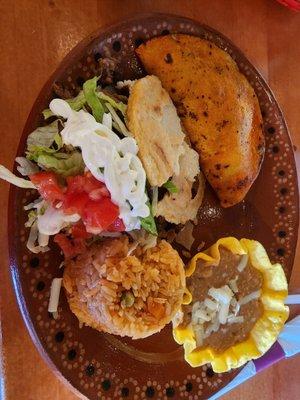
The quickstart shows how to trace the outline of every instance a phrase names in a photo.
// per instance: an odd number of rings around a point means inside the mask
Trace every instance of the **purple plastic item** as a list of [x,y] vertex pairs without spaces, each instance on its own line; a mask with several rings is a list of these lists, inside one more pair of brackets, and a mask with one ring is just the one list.
[[279,361],[280,360],[285,358],[285,354],[283,349],[279,343],[275,342],[268,352],[263,356],[255,360],[253,360],[256,370],[256,372],[259,372],[265,368],[266,368]]

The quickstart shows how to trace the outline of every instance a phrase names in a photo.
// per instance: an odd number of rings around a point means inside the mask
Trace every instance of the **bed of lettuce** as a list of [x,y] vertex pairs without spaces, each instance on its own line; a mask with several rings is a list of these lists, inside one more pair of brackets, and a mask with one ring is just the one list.
[[[64,145],[60,133],[64,125],[63,119],[57,118],[50,109],[45,109],[42,113],[47,125],[39,127],[29,134],[26,145],[25,156],[16,158],[18,172],[25,177],[34,174],[40,170],[51,171],[63,178],[76,175],[83,173],[85,167],[80,150],[71,146]],[[108,112],[111,114],[113,129],[121,137],[130,135],[126,125],[126,100],[123,102],[124,95],[120,96],[122,101],[118,98],[118,94],[108,89],[102,89],[98,82],[100,77],[96,76],[91,79],[85,81],[82,88],[76,96],[72,98],[64,99],[70,106],[75,111],[85,110],[93,115],[97,122],[102,122],[104,114]],[[27,188],[34,188],[30,181],[17,177],[4,167],[0,165],[0,178],[4,179],[20,187]],[[157,229],[152,210],[152,204],[149,199],[148,205],[149,207],[149,216],[145,218],[140,218],[141,226],[148,232],[157,236]],[[172,193],[176,193],[176,187],[170,182],[166,182],[165,188]]]

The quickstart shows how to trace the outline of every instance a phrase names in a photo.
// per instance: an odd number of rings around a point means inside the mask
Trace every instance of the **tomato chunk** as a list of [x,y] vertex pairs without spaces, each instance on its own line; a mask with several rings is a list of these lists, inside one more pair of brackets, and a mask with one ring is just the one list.
[[70,231],[71,234],[74,239],[86,239],[90,237],[91,236],[86,230],[86,228],[82,221],[79,221],[79,222],[72,226],[72,227]]
[[87,174],[67,177],[68,193],[79,193],[81,192],[90,193],[101,188],[105,197],[109,196],[109,193],[105,186],[105,184],[99,181],[89,172]]
[[118,217],[107,229],[108,232],[121,232],[125,231],[125,227],[126,228],[122,219]]
[[111,200],[107,198],[103,198],[102,200],[96,201],[91,200],[87,203],[83,217],[83,220],[86,226],[88,232],[94,233],[96,234],[102,231],[107,229],[117,219],[119,214],[119,210],[118,206],[114,204]]
[[78,193],[70,193],[66,192],[65,199],[63,205],[64,213],[67,214],[72,214],[76,213],[80,215],[81,216],[83,216],[86,206],[89,200],[89,196],[88,194],[84,192]]
[[89,194],[90,199],[95,200],[99,200],[104,197],[106,197],[110,198],[110,194],[106,187],[104,186],[103,186],[96,189],[92,190]]
[[43,199],[52,203],[56,201],[60,201],[64,200],[64,193],[63,188],[59,186],[58,182],[57,177],[53,172],[48,172],[44,171],[29,176],[32,183],[36,186],[39,192]]
[[120,232],[125,230],[125,226],[123,222],[119,217],[119,207],[111,201],[109,192],[104,184],[93,177],[89,171],[83,175],[71,176],[66,178],[67,185],[65,189],[59,185],[57,177],[53,172],[41,172],[30,176],[31,181],[34,183],[43,198],[50,203],[62,201],[62,209],[65,214],[79,214],[81,217],[81,222],[73,226],[70,231],[72,236],[71,239],[63,234],[59,234],[55,236],[55,240],[63,250],[66,257],[72,257],[81,252],[84,246],[84,239],[89,238],[89,233],[98,234],[105,230],[113,232]]
[[63,251],[65,258],[71,258],[76,256],[85,252],[86,248],[85,241],[83,238],[73,240],[68,238],[65,234],[59,233],[60,234],[56,234],[54,238],[54,242],[58,244],[62,251]]
[[90,172],[85,174],[67,178],[67,190],[65,195],[64,210],[67,214],[77,213],[81,216],[88,232],[96,234],[101,233],[101,231],[109,229],[111,231],[124,231],[125,227],[123,221],[118,218],[119,214],[119,208],[110,199],[110,194],[104,183],[101,182],[94,178]]

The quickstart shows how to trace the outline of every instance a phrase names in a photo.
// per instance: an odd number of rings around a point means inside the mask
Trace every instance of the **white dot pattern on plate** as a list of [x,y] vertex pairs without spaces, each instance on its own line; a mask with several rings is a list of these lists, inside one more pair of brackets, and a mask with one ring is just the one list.
[[[19,233],[16,229],[13,240],[21,255],[18,262],[22,267],[19,272],[27,286],[24,290],[30,316],[40,341],[61,372],[83,393],[91,399],[144,399],[153,398],[158,399],[181,398],[195,400],[206,398],[228,381],[227,374],[213,374],[211,369],[206,366],[192,370],[183,377],[178,367],[179,376],[149,376],[142,378],[135,376],[123,376],[124,367],[116,362],[116,369],[114,373],[109,366],[116,358],[116,349],[111,348],[107,350],[108,345],[101,335],[101,346],[104,354],[94,352],[91,343],[87,343],[82,334],[87,328],[80,329],[75,318],[69,311],[66,301],[62,293],[59,309],[59,317],[55,320],[47,311],[51,282],[54,277],[62,275],[62,270],[57,269],[60,262],[54,254],[33,255],[26,248],[28,231],[23,228],[26,217],[25,211],[20,221]],[[284,267],[289,268],[296,241],[295,227],[298,216],[295,166],[289,162],[294,154],[288,135],[286,125],[276,102],[259,75],[250,64],[222,35],[191,21],[157,16],[156,20],[152,19],[145,24],[140,22],[133,25],[128,24],[122,27],[93,40],[91,45],[67,68],[61,79],[67,88],[79,90],[81,81],[97,74],[99,70],[99,57],[112,57],[118,60],[125,59],[130,60],[135,46],[156,35],[179,32],[194,34],[213,42],[226,51],[236,60],[240,69],[246,76],[256,91],[263,113],[266,148],[265,162],[270,163],[270,178],[273,189],[273,198],[269,200],[274,206],[271,231],[272,237],[271,260],[283,262]],[[18,192],[15,220],[19,222],[19,210],[34,198],[35,192],[31,190]],[[101,334],[94,331],[93,337],[96,343]],[[127,355],[128,363],[135,363],[135,359],[130,360]],[[130,78],[131,68],[125,77]],[[154,365],[152,370],[163,367]],[[143,70],[137,70],[141,77]]]

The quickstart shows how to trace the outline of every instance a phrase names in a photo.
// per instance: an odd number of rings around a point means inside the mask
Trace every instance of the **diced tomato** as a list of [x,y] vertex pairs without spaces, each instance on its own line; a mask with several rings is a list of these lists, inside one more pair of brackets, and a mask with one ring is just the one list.
[[72,256],[73,252],[73,247],[71,242],[64,234],[60,233],[57,233],[54,238],[54,242],[57,243],[63,252],[65,257],[68,258],[69,258]]
[[122,219],[118,217],[107,229],[108,232],[121,232],[125,231],[125,226]]
[[80,253],[84,247],[84,240],[89,237],[89,233],[97,234],[104,230],[121,232],[125,230],[125,226],[123,222],[119,217],[119,207],[111,201],[109,192],[104,184],[93,177],[89,172],[85,174],[66,178],[67,186],[65,189],[60,186],[56,175],[52,172],[41,172],[30,176],[31,181],[35,184],[41,195],[45,200],[51,203],[62,201],[62,209],[65,214],[79,214],[82,219],[80,223],[73,226],[70,231],[72,238],[70,239],[63,234],[59,234],[55,236],[55,240],[60,246],[67,257],[72,257]]
[[109,193],[104,184],[96,179],[90,172],[89,172],[84,175],[79,175],[72,177],[68,177],[67,180],[68,188],[67,192],[70,193],[82,193],[80,192],[90,193],[94,191],[99,189],[103,189],[103,196],[105,193],[105,197],[109,196]]
[[66,178],[67,182],[68,189],[66,190],[70,193],[76,193],[83,192],[84,190],[85,180],[85,176],[83,175],[78,175],[76,176],[70,176]]
[[62,250],[66,258],[71,258],[76,256],[85,252],[86,248],[86,244],[85,240],[91,236],[87,231],[82,221],[80,221],[72,226],[68,235],[60,233],[54,236],[54,242],[58,244]]
[[106,197],[110,198],[110,194],[106,187],[103,184],[103,186],[97,189],[92,190],[89,194],[90,199],[95,200],[99,200],[104,197]]
[[68,214],[72,214],[76,213],[80,215],[81,216],[83,216],[86,206],[89,200],[89,196],[88,194],[84,192],[78,193],[68,193],[68,191],[67,191],[63,205],[63,207],[64,213]]
[[63,188],[59,186],[58,182],[57,177],[53,172],[47,172],[43,171],[29,176],[32,183],[36,186],[41,196],[47,201],[52,203],[56,201],[64,201],[64,193]]
[[82,221],[79,221],[79,222],[72,226],[70,233],[74,239],[86,239],[91,236],[86,230],[86,228]]
[[64,254],[65,258],[71,258],[79,255],[80,254],[84,253],[86,249],[85,240],[83,239],[76,239],[72,240],[62,233],[58,233],[54,238],[54,242],[57,243],[62,250]]
[[114,204],[111,200],[107,198],[103,198],[103,199],[96,201],[91,200],[87,203],[83,217],[84,222],[88,232],[99,233],[103,230],[107,230],[108,227],[117,219],[119,214],[119,210],[118,206]]
[[108,229],[112,231],[124,231],[125,227],[122,220],[118,219],[119,209],[110,199],[110,194],[104,183],[101,182],[94,178],[90,172],[85,174],[67,178],[67,190],[65,195],[65,199],[63,207],[65,213],[70,214],[76,213],[80,215],[86,227],[87,231],[96,234]]

